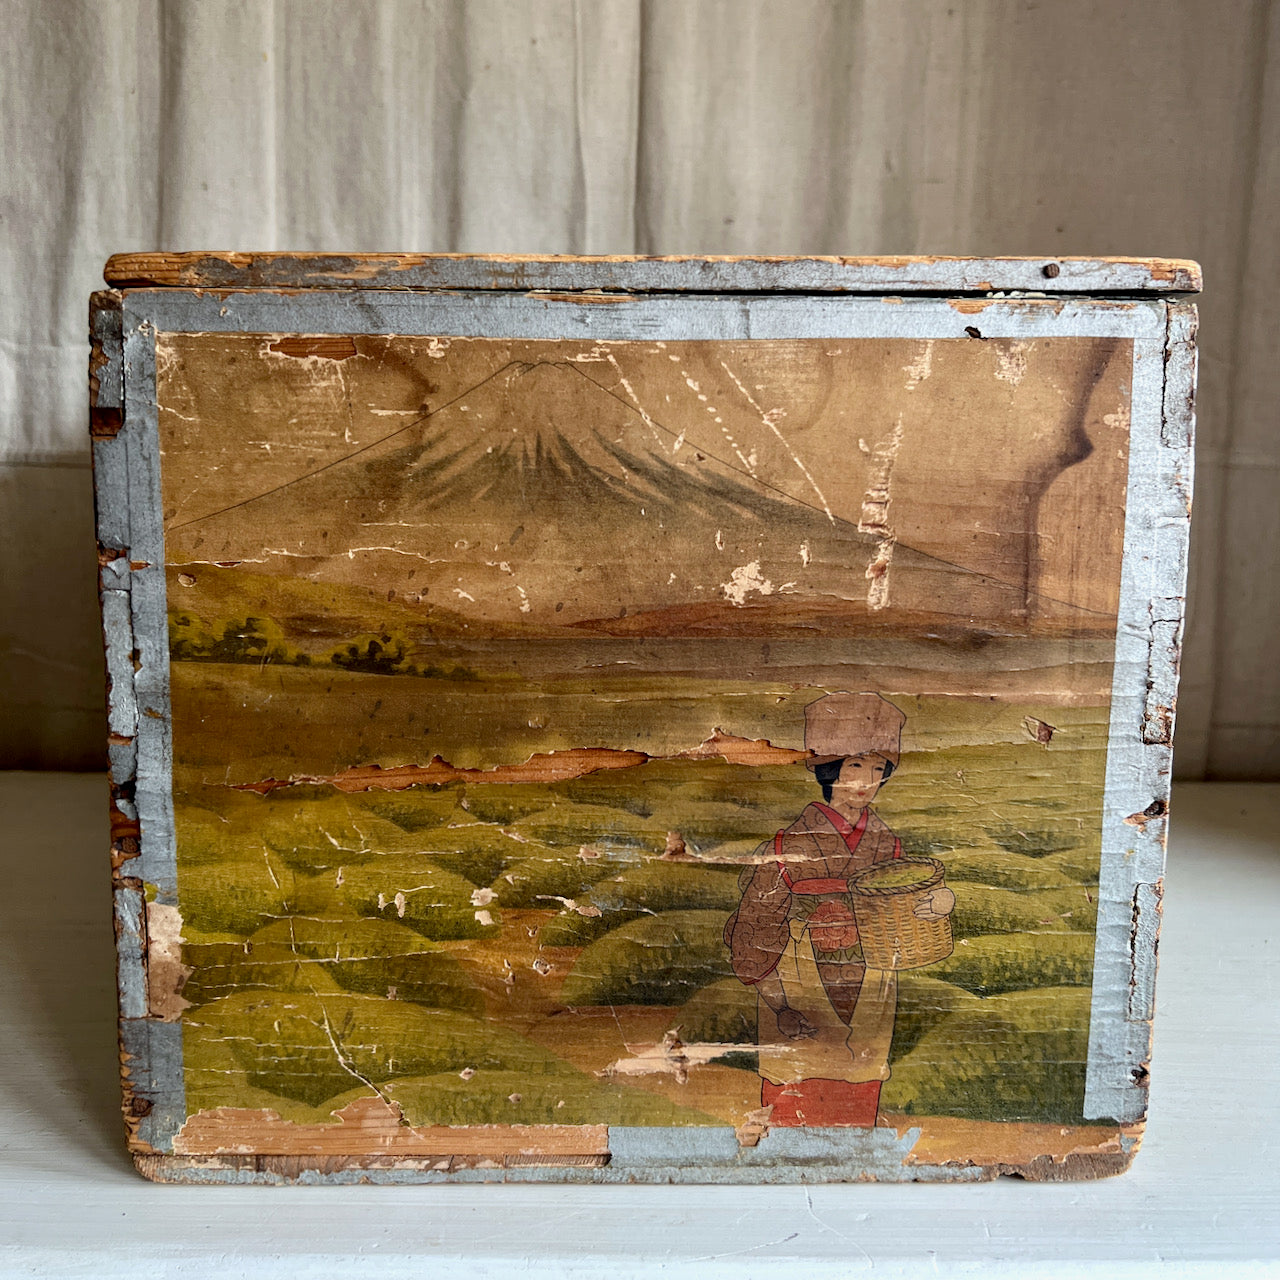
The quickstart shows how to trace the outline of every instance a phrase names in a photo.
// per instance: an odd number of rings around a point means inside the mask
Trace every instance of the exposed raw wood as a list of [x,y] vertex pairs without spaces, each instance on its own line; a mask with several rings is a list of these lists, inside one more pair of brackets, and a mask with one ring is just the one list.
[[650,759],[645,753],[605,749],[571,749],[567,751],[532,756],[525,764],[499,766],[486,770],[454,768],[438,756],[425,766],[410,765],[387,767],[376,765],[355,766],[330,776],[300,775],[286,779],[269,778],[258,782],[239,784],[239,789],[263,794],[292,785],[328,784],[340,791],[401,790],[417,786],[466,781],[515,784],[533,782],[547,783],[580,777],[599,770],[632,768]]
[[[356,766],[330,776],[300,775],[285,779],[272,778],[237,785],[237,789],[265,794],[287,786],[329,785],[340,791],[403,790],[416,786],[465,781],[484,783],[549,783],[582,777],[599,770],[631,768],[659,757],[636,751],[597,748],[577,749],[534,755],[524,764],[495,766],[487,770],[455,768],[437,756],[426,766],[409,765],[385,767],[376,765]],[[775,747],[765,739],[752,740],[717,731],[697,747],[674,755],[672,759],[722,760],[728,763],[758,766],[802,763],[809,757],[806,751]]]
[[89,381],[90,431],[92,438],[112,438],[120,429],[123,418],[123,367],[121,343],[121,295],[113,291],[102,291],[92,295],[90,306],[90,348]]
[[399,1107],[375,1095],[353,1101],[333,1114],[333,1122],[322,1124],[299,1124],[286,1121],[270,1110],[222,1108],[204,1111],[188,1120],[174,1140],[173,1151],[180,1155],[233,1155],[248,1151],[261,1155],[381,1156],[442,1158],[466,1156],[495,1160],[513,1159],[523,1164],[607,1162],[609,1152],[607,1126],[578,1125],[546,1126],[509,1125],[456,1128],[441,1126],[414,1127],[407,1125]]

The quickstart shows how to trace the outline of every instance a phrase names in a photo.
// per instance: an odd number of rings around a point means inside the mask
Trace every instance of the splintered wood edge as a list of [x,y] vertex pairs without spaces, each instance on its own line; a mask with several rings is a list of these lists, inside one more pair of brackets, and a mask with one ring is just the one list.
[[116,288],[364,288],[538,291],[704,292],[955,293],[1035,292],[1051,294],[1160,294],[1200,292],[1203,280],[1199,264],[1189,260],[1154,258],[891,256],[648,256],[488,255],[397,253],[274,253],[196,251],[113,254],[103,271],[106,282]]

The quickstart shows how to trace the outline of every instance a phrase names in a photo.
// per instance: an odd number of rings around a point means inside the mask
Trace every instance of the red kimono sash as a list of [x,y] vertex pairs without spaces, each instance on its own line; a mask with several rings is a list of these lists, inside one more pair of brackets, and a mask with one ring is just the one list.
[[[791,893],[816,896],[848,893],[849,885],[848,880],[832,877],[811,877],[794,880],[782,858],[782,843],[785,832],[780,831],[775,834],[774,850],[782,880]],[[867,827],[870,813],[869,808],[864,808],[856,824],[851,824],[834,808],[819,802],[813,803],[843,840],[850,854],[856,853]],[[755,979],[742,979],[746,985],[754,985],[774,972],[781,958],[781,952],[767,971]],[[902,857],[902,843],[895,836],[893,858]]]

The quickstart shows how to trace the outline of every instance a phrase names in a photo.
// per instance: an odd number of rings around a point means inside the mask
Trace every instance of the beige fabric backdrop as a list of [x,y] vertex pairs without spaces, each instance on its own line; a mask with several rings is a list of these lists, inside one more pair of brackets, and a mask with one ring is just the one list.
[[1280,777],[1280,501],[1277,208],[1280,204],[1280,17],[1266,0],[389,0],[0,0],[6,38],[0,57],[0,226],[0,767],[99,767],[104,734],[85,415],[85,302],[110,251],[163,248],[760,253],[1141,254],[1197,257],[1204,265],[1199,465],[1191,610],[1178,729],[1178,767],[1183,776]]

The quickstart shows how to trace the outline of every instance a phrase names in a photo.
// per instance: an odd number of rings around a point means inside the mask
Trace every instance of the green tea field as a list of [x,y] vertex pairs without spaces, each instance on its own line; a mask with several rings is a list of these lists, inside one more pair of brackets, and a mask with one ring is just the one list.
[[[324,1123],[351,1098],[376,1093],[399,1104],[410,1124],[553,1123],[684,1125],[737,1123],[760,1099],[754,1058],[756,995],[733,977],[720,932],[739,899],[738,874],[759,845],[820,794],[803,765],[746,766],[719,759],[661,758],[552,783],[463,782],[347,794],[325,784],[286,786],[264,795],[237,789],[196,765],[176,769],[179,894],[186,966],[184,1040],[188,1111],[225,1107],[269,1108],[296,1122]],[[954,953],[944,962],[902,974],[885,1111],[999,1121],[1080,1122],[1088,1028],[1106,728],[1105,710],[940,697],[911,699],[907,750],[875,806],[911,852],[942,858],[956,899]],[[671,1031],[684,1049],[688,1071],[630,1069]]]

